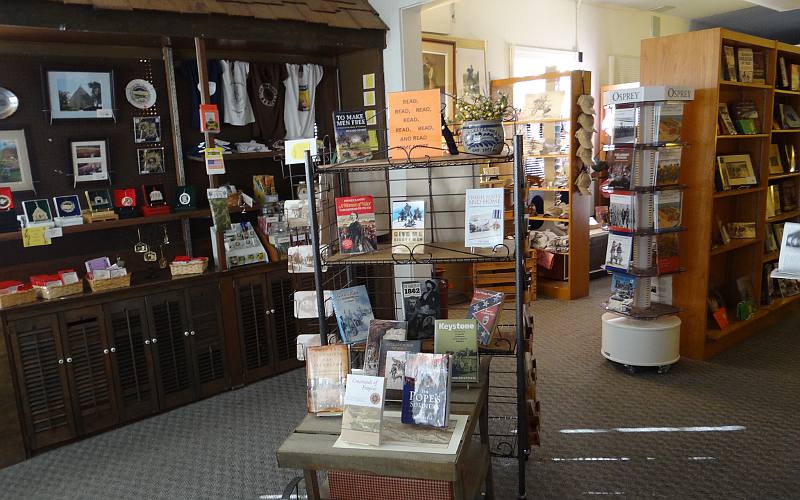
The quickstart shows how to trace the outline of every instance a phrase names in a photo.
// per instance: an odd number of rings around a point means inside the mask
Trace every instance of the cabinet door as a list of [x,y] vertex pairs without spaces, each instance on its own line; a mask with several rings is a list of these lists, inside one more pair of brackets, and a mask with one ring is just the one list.
[[117,421],[117,410],[113,390],[113,375],[110,359],[110,349],[103,320],[102,309],[98,306],[64,312],[61,319],[61,336],[73,408],[75,413],[78,434],[87,434],[113,426]]
[[262,378],[270,374],[272,366],[271,347],[267,333],[267,296],[264,276],[253,276],[236,280],[236,293],[239,331],[244,361],[245,381],[250,382]]
[[299,326],[294,314],[294,288],[291,275],[285,271],[276,271],[268,274],[269,307],[268,311],[269,329],[273,341],[275,370],[280,372],[290,370],[302,365],[296,358],[296,341]]
[[132,299],[126,301],[111,303],[104,306],[107,327],[112,353],[111,357],[121,422],[144,417],[158,410],[158,404],[151,362],[149,358],[150,337],[147,324],[147,318],[144,299]]
[[31,450],[37,450],[72,438],[76,435],[73,415],[69,401],[65,362],[58,340],[58,321],[56,315],[43,315],[33,318],[16,320],[9,323],[9,336],[17,374],[18,386],[25,423],[28,445]]
[[189,320],[189,336],[191,344],[191,358],[193,362],[194,377],[197,383],[198,397],[206,397],[220,392],[229,388],[229,378],[226,371],[223,332],[221,321],[219,294],[217,283],[208,285],[186,288],[186,301]]
[[191,364],[189,355],[188,324],[186,318],[183,292],[176,291],[147,297],[151,342],[151,347],[159,391],[159,401],[162,409],[172,408],[193,401],[195,397]]

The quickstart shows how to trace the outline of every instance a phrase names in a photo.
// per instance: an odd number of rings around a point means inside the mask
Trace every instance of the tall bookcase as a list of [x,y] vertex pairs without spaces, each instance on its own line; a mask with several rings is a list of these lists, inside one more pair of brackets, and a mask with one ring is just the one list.
[[[681,354],[696,359],[706,359],[759,331],[769,322],[777,320],[781,311],[800,303],[800,295],[775,300],[770,303],[760,303],[764,260],[778,257],[763,252],[766,223],[800,218],[800,212],[794,211],[766,220],[766,196],[769,184],[776,181],[776,177],[770,177],[768,161],[770,144],[779,137],[798,143],[800,132],[773,132],[773,108],[776,102],[789,102],[800,107],[800,93],[775,90],[777,58],[779,52],[800,63],[800,53],[797,48],[765,39],[718,28],[645,40],[641,44],[641,85],[671,84],[695,87],[695,102],[685,110],[683,136],[690,146],[685,151],[679,182],[688,186],[684,198],[684,221],[687,231],[681,240],[681,254],[686,272],[676,275],[674,286],[674,302],[682,311]],[[723,46],[751,48],[764,54],[766,83],[747,83],[725,80]],[[715,187],[716,157],[724,154],[750,154],[759,183],[749,188],[717,192]],[[718,104],[749,100],[755,103],[761,122],[759,133],[751,135],[722,135],[718,130]],[[735,306],[739,297],[737,279],[745,276],[751,277],[758,308],[749,319],[737,322]],[[735,239],[726,244],[713,245],[718,238],[718,222],[756,222],[756,238]],[[710,286],[720,291],[728,308],[729,326],[720,330],[708,314],[707,295]],[[796,179],[798,174],[790,174],[785,177]]]

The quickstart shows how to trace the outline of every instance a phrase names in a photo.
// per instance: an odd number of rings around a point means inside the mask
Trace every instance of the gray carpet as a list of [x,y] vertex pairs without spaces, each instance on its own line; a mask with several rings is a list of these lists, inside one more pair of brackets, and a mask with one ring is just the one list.
[[[599,496],[643,498],[797,498],[798,459],[800,400],[800,314],[706,363],[683,360],[667,374],[643,373],[631,377],[600,357],[600,302],[608,287],[607,278],[592,283],[592,297],[568,303],[542,299],[535,304],[539,394],[542,404],[542,446],[535,449],[528,466],[528,498],[579,498]],[[17,499],[112,498],[210,498],[239,499],[277,498],[294,473],[276,468],[275,449],[304,414],[304,373],[298,370],[61,448],[0,471],[0,497]],[[516,497],[516,464],[506,459],[495,459],[496,494],[501,500]],[[745,429],[722,432],[618,432],[618,428],[740,426]],[[562,433],[563,429],[601,429],[607,433]]]

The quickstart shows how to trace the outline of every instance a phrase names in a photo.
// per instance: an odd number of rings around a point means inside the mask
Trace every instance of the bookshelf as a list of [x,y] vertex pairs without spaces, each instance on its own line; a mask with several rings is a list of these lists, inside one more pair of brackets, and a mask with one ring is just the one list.
[[[770,143],[787,142],[800,147],[800,133],[773,130],[774,111],[778,103],[788,103],[800,109],[800,92],[775,88],[779,55],[800,65],[800,49],[770,40],[718,28],[644,40],[641,46],[641,85],[671,84],[695,87],[695,101],[687,107],[684,117],[684,138],[692,145],[684,150],[684,163],[692,168],[681,169],[680,182],[688,187],[684,194],[684,213],[693,215],[683,220],[687,230],[681,240],[681,253],[686,271],[675,276],[675,303],[682,311],[681,354],[694,359],[706,359],[732,346],[759,331],[768,323],[777,320],[780,312],[800,302],[800,295],[765,301],[761,295],[764,265],[777,258],[777,252],[765,252],[764,243],[768,223],[800,218],[800,210],[789,210],[768,218],[766,203],[770,185],[788,180],[793,183],[797,195],[799,173],[769,174]],[[752,49],[763,54],[765,84],[726,80],[723,46]],[[726,191],[718,191],[715,176],[718,155],[749,154],[758,180],[757,185]],[[718,103],[754,102],[762,125],[755,135],[730,135],[718,133]],[[736,321],[736,305],[739,300],[737,278],[750,277],[757,308],[748,320]],[[733,239],[724,245],[720,240],[718,222],[756,222],[755,238]],[[730,324],[721,330],[709,315],[706,295],[710,286],[720,291],[725,303]]]
[[[539,127],[546,143],[554,134],[558,134],[557,127],[563,127],[562,137],[569,146],[563,151],[551,151],[534,154],[524,154],[527,174],[531,164],[541,165],[545,181],[551,180],[556,165],[563,165],[566,181],[563,186],[543,187],[530,187],[531,191],[541,192],[546,201],[559,195],[564,204],[568,216],[556,217],[539,214],[529,216],[528,221],[533,225],[541,224],[540,230],[566,225],[566,233],[569,238],[569,252],[554,252],[554,265],[550,272],[540,267],[537,273],[537,293],[553,298],[570,300],[588,296],[589,266],[589,237],[588,220],[591,209],[591,198],[580,194],[574,184],[582,163],[577,156],[578,142],[574,135],[579,126],[577,119],[581,111],[576,102],[580,94],[591,94],[591,73],[587,71],[569,71],[491,81],[491,93],[504,92],[509,98],[509,104],[518,109],[525,107],[525,94],[535,94],[550,91],[564,91],[561,112],[553,111],[557,116],[532,119],[524,118],[504,123],[507,139],[519,133],[535,134]],[[600,127],[595,117],[595,129]]]

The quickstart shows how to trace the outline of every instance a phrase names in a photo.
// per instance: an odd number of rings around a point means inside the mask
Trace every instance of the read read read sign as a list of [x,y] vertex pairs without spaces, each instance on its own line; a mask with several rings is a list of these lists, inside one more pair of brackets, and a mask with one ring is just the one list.
[[389,132],[390,158],[395,159],[418,158],[428,156],[439,156],[443,154],[441,147],[441,124],[440,109],[441,103],[440,90],[436,89],[431,90],[390,93],[388,101],[389,117]]

